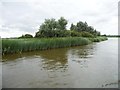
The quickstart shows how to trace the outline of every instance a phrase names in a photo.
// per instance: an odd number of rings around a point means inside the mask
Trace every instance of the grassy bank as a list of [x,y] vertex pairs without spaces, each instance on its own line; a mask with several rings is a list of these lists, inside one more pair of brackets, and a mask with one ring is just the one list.
[[99,42],[105,40],[107,40],[107,38],[105,37],[89,38],[77,37],[66,37],[64,38],[44,38],[36,39],[38,38],[26,39],[2,39],[2,54],[4,55],[6,54],[19,53],[30,51],[37,50],[45,50],[55,48],[69,47],[74,46],[86,45],[92,42]]

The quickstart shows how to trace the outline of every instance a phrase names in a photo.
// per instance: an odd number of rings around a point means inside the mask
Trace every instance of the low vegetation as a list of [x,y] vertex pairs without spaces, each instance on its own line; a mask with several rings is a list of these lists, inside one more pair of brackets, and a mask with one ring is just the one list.
[[62,38],[46,38],[36,39],[38,38],[34,39],[3,39],[2,42],[2,52],[3,56],[5,54],[20,53],[29,51],[40,50],[45,50],[55,48],[69,47],[74,46],[86,45],[92,42],[97,42],[102,41],[108,39],[105,37],[91,38],[75,37],[64,37]]

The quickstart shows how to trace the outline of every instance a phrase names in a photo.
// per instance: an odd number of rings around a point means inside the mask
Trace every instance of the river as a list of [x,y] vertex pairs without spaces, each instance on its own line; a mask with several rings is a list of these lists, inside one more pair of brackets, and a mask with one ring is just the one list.
[[106,41],[104,41],[97,43],[93,43],[88,45],[82,46],[55,49],[42,51],[36,51],[24,53],[22,55],[16,54],[9,55],[3,56],[3,60],[5,60],[6,61],[2,63],[2,84],[3,88],[118,88],[118,39],[116,38],[110,38]]

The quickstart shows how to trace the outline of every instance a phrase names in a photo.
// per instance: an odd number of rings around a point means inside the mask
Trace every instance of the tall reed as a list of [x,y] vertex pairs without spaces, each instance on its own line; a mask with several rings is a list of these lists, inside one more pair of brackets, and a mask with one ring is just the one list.
[[2,53],[3,55],[6,54],[16,53],[20,53],[28,51],[39,50],[45,50],[55,48],[69,47],[74,46],[86,45],[92,42],[101,41],[106,39],[102,37],[95,38],[91,38],[75,37],[64,37],[62,38],[39,38],[23,39],[2,39]]

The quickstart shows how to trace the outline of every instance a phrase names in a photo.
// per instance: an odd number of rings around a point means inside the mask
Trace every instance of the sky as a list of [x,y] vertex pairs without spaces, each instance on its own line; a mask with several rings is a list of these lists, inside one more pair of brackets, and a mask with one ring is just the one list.
[[45,19],[52,18],[58,19],[62,16],[66,19],[67,19],[69,23],[68,22],[67,28],[69,28],[71,23],[77,24],[76,23],[79,21],[87,22],[89,24],[87,25],[93,26],[96,30],[101,32],[101,34],[112,34],[110,35],[116,34],[117,36],[118,32],[118,1],[120,0],[0,0],[0,36],[3,38],[13,37],[17,37],[28,33],[33,35],[33,37],[38,30],[39,26],[43,23]]

